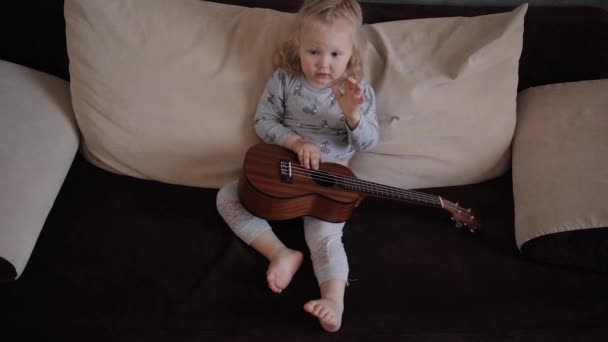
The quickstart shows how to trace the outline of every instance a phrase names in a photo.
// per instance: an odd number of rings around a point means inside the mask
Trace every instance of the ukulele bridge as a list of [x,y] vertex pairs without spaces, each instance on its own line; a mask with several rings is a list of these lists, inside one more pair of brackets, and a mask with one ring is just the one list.
[[292,183],[293,181],[292,164],[290,161],[282,160],[280,162],[280,178],[282,182],[287,183]]

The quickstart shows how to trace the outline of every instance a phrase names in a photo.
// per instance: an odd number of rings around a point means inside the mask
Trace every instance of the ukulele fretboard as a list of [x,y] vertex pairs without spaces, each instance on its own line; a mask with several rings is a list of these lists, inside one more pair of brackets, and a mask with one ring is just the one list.
[[375,197],[379,197],[426,205],[436,207],[442,207],[442,201],[440,197],[416,191],[403,189],[363,180],[355,177],[347,176],[320,170],[307,169],[298,164],[293,163],[289,161],[283,160],[280,163],[280,173],[282,181],[290,183],[297,177],[302,177],[313,180],[321,186],[337,186],[343,189],[371,195]]

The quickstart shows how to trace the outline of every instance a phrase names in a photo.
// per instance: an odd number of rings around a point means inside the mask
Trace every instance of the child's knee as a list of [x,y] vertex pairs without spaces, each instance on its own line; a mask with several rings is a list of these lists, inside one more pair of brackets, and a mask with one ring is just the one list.
[[219,212],[221,213],[228,207],[231,202],[239,201],[238,194],[238,181],[233,181],[223,185],[219,190],[216,196],[216,206]]
[[237,180],[223,185],[218,192],[216,198],[216,206],[218,212],[231,229],[240,228],[247,224],[250,221],[254,218],[242,205],[238,196],[238,185]]
[[326,246],[334,244],[342,245],[341,238],[342,240],[342,230],[345,222],[339,223],[333,223],[324,221],[310,217],[304,217],[304,231],[307,244],[311,247],[317,247],[320,245],[326,245]]
[[342,239],[342,229],[345,223],[332,223],[306,217],[304,221],[304,230],[306,242],[311,253],[311,258],[315,267],[324,267],[329,264],[334,263],[342,264],[346,262],[346,255]]

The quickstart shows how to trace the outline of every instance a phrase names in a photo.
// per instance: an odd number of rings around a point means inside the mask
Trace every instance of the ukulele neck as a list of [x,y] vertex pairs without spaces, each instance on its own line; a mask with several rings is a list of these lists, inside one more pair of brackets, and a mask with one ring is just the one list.
[[445,203],[441,197],[425,193],[408,190],[363,180],[356,177],[342,175],[320,170],[316,171],[305,169],[301,166],[290,162],[283,159],[280,163],[280,170],[281,180],[287,183],[291,183],[294,176],[300,176],[310,178],[319,184],[325,186],[336,186],[348,191],[351,191],[370,196],[432,207],[443,208]]
[[353,191],[375,197],[400,201],[410,203],[440,208],[443,207],[443,201],[441,197],[420,192],[393,187],[359,179],[354,177],[342,177],[345,178],[336,184],[346,190]]

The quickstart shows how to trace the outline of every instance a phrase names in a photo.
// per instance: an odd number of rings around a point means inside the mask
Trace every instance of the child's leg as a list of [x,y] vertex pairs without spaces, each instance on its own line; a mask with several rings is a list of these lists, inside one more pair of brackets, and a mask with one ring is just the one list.
[[319,284],[322,298],[305,303],[304,309],[318,318],[324,329],[331,332],[337,331],[340,327],[344,305],[344,294],[349,270],[347,258],[342,241],[342,229],[345,223],[330,223],[310,217],[304,217],[304,227],[305,237],[311,253],[313,268]]
[[223,186],[217,194],[216,203],[218,211],[235,234],[243,241],[251,246],[267,258],[270,262],[267,274],[267,279],[270,289],[279,294],[289,283],[301,264],[303,257],[301,252],[287,248],[278,238],[274,233],[267,221],[253,215],[242,206],[238,198],[238,181],[234,181]]

